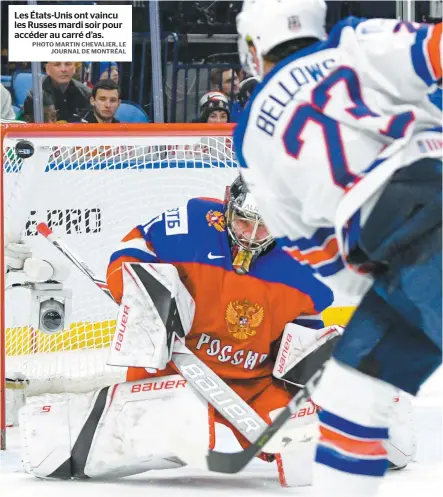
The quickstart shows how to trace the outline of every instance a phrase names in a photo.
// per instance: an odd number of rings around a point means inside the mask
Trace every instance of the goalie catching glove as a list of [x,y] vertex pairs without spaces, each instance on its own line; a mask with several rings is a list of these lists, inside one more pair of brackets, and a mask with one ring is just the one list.
[[5,246],[5,273],[11,272],[20,273],[26,278],[26,281],[34,283],[50,281],[57,281],[62,282],[68,277],[69,273],[68,268],[58,263],[51,262],[33,257],[32,251],[31,247],[23,243],[19,243],[11,242]]
[[180,343],[184,343],[184,339],[191,329],[195,310],[194,300],[180,279],[176,268],[170,264],[124,263],[122,268],[123,276],[123,295],[118,314],[117,323],[108,363],[113,366],[140,367],[152,370],[163,370],[171,359],[173,350],[180,353]]
[[334,347],[343,332],[343,328],[336,325],[324,328],[318,330],[309,328],[292,323],[288,323],[285,327],[276,359],[273,371],[274,377],[302,387],[308,380],[323,364],[331,355]]

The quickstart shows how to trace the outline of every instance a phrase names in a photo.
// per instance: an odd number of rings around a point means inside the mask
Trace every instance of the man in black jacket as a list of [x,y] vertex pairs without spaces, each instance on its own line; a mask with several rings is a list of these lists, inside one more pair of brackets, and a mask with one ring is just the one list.
[[[85,114],[89,107],[89,99],[91,91],[88,87],[77,81],[73,77],[75,70],[75,62],[47,62],[45,66],[47,75],[42,84],[43,91],[49,93],[52,97],[56,108],[58,121],[77,122],[81,121],[81,116]],[[32,100],[32,91],[26,98]]]
[[118,123],[121,122],[114,117],[120,104],[120,89],[117,83],[110,79],[102,79],[97,82],[94,87],[90,99],[91,109],[83,118],[83,122],[94,123]]

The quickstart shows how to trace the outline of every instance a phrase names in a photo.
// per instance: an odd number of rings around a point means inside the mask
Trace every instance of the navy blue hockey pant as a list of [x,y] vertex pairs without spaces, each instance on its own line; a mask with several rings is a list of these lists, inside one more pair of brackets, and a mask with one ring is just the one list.
[[442,162],[434,159],[424,159],[395,173],[361,231],[358,244],[360,252],[375,268],[375,281],[355,312],[333,354],[336,359],[369,375],[387,382],[411,394],[416,394],[422,384],[442,363]]

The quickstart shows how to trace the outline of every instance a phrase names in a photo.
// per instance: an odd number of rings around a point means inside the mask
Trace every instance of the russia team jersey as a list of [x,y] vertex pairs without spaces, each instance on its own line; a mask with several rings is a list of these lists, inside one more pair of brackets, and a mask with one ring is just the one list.
[[334,27],[328,38],[294,54],[277,64],[256,89],[234,133],[234,147],[245,178],[255,197],[264,220],[281,247],[300,261],[310,264],[323,278],[336,275],[345,269],[346,256],[355,244],[360,230],[382,188],[396,170],[424,157],[441,157],[442,149],[441,128],[441,110],[429,100],[428,94],[435,90],[442,74],[440,57],[441,25],[432,26],[393,20],[348,18]]
[[225,380],[238,380],[271,376],[273,365],[271,354],[273,345],[279,338],[286,324],[297,319],[298,324],[314,327],[323,327],[319,314],[333,302],[332,292],[318,280],[310,268],[300,264],[283,251],[276,247],[252,263],[250,274],[238,275],[232,268],[231,252],[227,236],[222,203],[211,199],[192,199],[183,207],[167,211],[145,224],[139,225],[128,234],[111,257],[107,277],[109,288],[118,302],[122,294],[121,264],[125,261],[157,262],[173,264],[177,268],[182,281],[194,299],[196,306],[195,316],[191,331],[186,338],[186,346]]

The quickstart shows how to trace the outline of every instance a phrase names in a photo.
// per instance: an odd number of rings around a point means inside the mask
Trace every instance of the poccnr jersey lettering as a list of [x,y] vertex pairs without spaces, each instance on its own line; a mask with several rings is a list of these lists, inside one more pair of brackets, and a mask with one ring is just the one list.
[[225,221],[223,204],[219,201],[204,199],[191,199],[185,207],[169,210],[146,223],[136,227],[127,235],[111,257],[107,278],[110,289],[116,299],[120,301],[122,294],[121,266],[124,261],[156,262],[173,264],[178,270],[181,279],[191,294],[196,304],[195,316],[192,328],[186,339],[186,345],[219,375],[226,380],[271,378],[273,363],[272,351],[286,324],[294,320],[302,325],[314,328],[322,327],[321,317],[317,315],[332,303],[332,292],[318,280],[310,268],[299,263],[277,247],[260,257],[253,263],[249,274],[239,275],[234,272]]
[[[286,58],[274,67],[254,93],[234,132],[234,146],[243,174],[257,201],[261,214],[281,247],[298,260],[310,265],[323,277],[335,275],[343,269],[346,255],[354,245],[360,229],[370,210],[372,198],[389,179],[395,169],[426,156],[442,156],[441,110],[429,100],[428,94],[436,89],[435,83],[441,78],[441,24],[434,26],[393,20],[348,18],[335,26],[326,41],[318,42]],[[405,159],[394,166],[387,161],[403,150]]]

